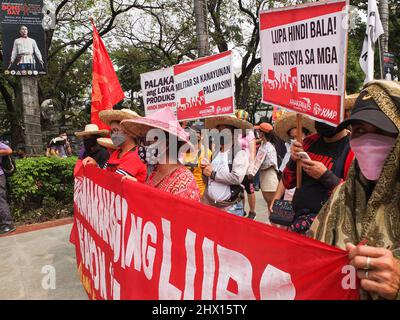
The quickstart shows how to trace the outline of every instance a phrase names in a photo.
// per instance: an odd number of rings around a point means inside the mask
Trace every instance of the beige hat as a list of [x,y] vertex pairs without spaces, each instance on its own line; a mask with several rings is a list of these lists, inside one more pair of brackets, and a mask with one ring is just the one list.
[[344,104],[345,110],[349,110],[352,109],[358,96],[359,96],[359,93],[354,93],[356,94],[347,95],[345,96],[345,100]]
[[227,125],[232,126],[239,129],[252,129],[253,125],[249,122],[245,120],[242,120],[238,118],[234,115],[228,115],[224,116],[220,116],[208,118],[205,119],[205,128],[208,129],[216,128],[219,125]]
[[96,135],[105,136],[109,134],[109,130],[104,130],[106,129],[100,130],[99,131],[99,127],[95,124],[87,124],[85,127],[84,131],[76,132],[75,131],[75,135],[79,138],[84,138],[85,136],[92,135]]
[[129,109],[125,109],[117,110],[109,109],[111,110],[104,110],[99,112],[99,117],[103,123],[107,124],[105,125],[110,125],[112,121],[115,121],[119,122],[123,120],[129,119],[140,118],[141,116],[136,113],[136,112]]
[[[283,141],[289,142],[290,138],[287,132],[292,129],[297,127],[297,112],[285,112],[276,120],[274,128],[276,133],[280,139],[285,140]],[[302,124],[303,128],[307,129],[311,133],[315,133],[316,131],[314,124],[314,120],[312,120],[308,117],[304,115],[302,117]]]
[[115,150],[116,149],[119,147],[115,146],[110,138],[98,138],[97,141],[98,144],[106,148]]

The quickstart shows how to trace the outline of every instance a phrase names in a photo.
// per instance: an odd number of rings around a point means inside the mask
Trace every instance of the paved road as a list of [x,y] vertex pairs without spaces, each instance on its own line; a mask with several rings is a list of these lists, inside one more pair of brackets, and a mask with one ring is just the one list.
[[[0,299],[66,299],[87,300],[87,296],[82,286],[77,273],[74,248],[69,242],[69,236],[72,224],[19,234],[7,237],[0,238]],[[261,194],[261,192],[256,192],[256,209],[257,215],[256,220],[262,222],[267,222],[266,206]],[[52,285],[50,280],[53,270],[55,271],[55,289],[47,288]],[[45,288],[41,285],[44,281]]]

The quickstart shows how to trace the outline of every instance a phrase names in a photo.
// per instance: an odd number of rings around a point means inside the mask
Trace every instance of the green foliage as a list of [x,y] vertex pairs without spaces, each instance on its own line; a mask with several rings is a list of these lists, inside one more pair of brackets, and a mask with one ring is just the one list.
[[33,157],[29,158],[16,160],[16,171],[9,179],[9,195],[11,202],[11,206],[15,221],[34,222],[44,221],[63,216],[71,215],[73,211],[73,188],[74,184],[73,171],[77,158],[73,157],[67,158]]

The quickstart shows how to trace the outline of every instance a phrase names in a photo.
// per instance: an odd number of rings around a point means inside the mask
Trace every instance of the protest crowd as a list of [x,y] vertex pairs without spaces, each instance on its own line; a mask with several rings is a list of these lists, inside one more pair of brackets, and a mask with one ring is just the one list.
[[[374,80],[365,83],[358,95],[344,98],[344,120],[337,126],[313,119],[302,113],[301,123],[296,112],[285,111],[273,120],[250,123],[248,111],[232,109],[233,113],[202,117],[191,117],[196,121],[179,121],[175,111],[167,107],[142,116],[129,109],[109,108],[98,113],[99,122],[89,123],[75,135],[82,143],[77,157],[84,168],[96,168],[103,174],[107,172],[122,176],[122,180],[134,185],[143,184],[169,194],[172,200],[179,198],[217,208],[224,214],[254,221],[260,212],[256,200],[256,192],[260,193],[266,205],[269,223],[274,227],[314,239],[347,251],[351,265],[356,269],[363,299],[377,299],[400,300],[400,82],[384,80]],[[4,160],[0,166],[0,234],[15,231],[7,201]],[[47,146],[46,156],[68,157],[74,154],[65,130],[60,130],[59,136],[52,139]],[[3,159],[12,154],[12,150],[4,143],[0,143],[0,155]],[[289,89],[289,84],[280,90],[264,79],[266,93]],[[198,99],[184,104],[189,109],[204,98],[191,92]],[[297,78],[297,70],[291,68],[291,79]],[[23,150],[19,150],[19,156],[23,157]],[[293,93],[297,90],[293,81]]]
[[[100,118],[111,130],[100,130],[96,124],[87,124],[83,131],[74,134],[83,141],[79,156],[85,166],[92,165],[120,175],[136,183],[144,183],[150,186],[192,201],[198,201],[246,219],[254,219],[257,214],[255,202],[255,184],[258,176],[260,190],[268,208],[271,225],[311,237],[347,250],[362,282],[365,297],[399,299],[400,270],[398,241],[399,237],[400,155],[400,84],[388,81],[374,81],[366,85],[353,103],[346,108],[351,110],[351,115],[336,127],[303,117],[302,142],[297,141],[296,115],[290,112],[283,113],[274,123],[261,122],[253,126],[246,118],[248,114],[239,109],[235,115],[207,118],[183,129],[171,110],[164,109],[143,118],[129,109],[100,111]],[[4,171],[0,170],[0,209],[3,234],[15,230],[7,202]],[[71,148],[68,143],[57,144],[57,140],[67,142],[66,132],[60,132],[60,136],[52,140],[46,153],[62,156],[71,155]],[[302,164],[302,187],[296,188],[296,161]],[[0,149],[1,156],[11,155],[12,150],[2,142]],[[368,246],[355,246],[364,239],[368,239]],[[249,212],[244,211],[245,201],[249,202]]]
[[[375,81],[366,85],[351,107],[352,113],[346,120],[336,127],[304,118],[302,134],[304,138],[303,142],[296,141],[296,118],[294,113],[285,113],[273,124],[263,122],[254,126],[245,119],[247,115],[241,109],[234,115],[209,118],[183,129],[170,109],[164,109],[142,118],[128,109],[100,111],[100,119],[111,127],[111,138],[103,138],[109,133],[89,123],[84,130],[75,134],[82,139],[85,150],[80,156],[85,166],[92,165],[119,174],[136,183],[144,183],[150,186],[192,201],[199,201],[245,219],[253,219],[257,216],[254,197],[255,176],[259,176],[260,189],[269,209],[270,222],[275,226],[299,233],[348,250],[354,265],[358,271],[366,297],[399,298],[400,267],[398,242],[399,222],[399,168],[400,144],[399,136],[400,85],[394,82]],[[296,161],[302,164],[302,187],[296,188]],[[364,239],[368,239],[368,246],[355,246]],[[249,202],[250,211],[245,212],[245,201]],[[283,205],[286,214],[279,215]],[[289,207],[292,213],[287,215]]]

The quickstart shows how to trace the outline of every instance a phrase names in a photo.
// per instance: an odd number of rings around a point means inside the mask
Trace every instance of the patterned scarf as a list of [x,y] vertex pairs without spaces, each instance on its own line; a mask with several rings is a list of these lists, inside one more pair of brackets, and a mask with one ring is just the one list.
[[[386,161],[380,176],[375,185],[369,185],[366,179],[361,174],[356,161],[353,162],[346,181],[336,189],[328,202],[324,205],[310,229],[308,235],[318,240],[344,249],[347,242],[357,244],[364,239],[368,239],[368,246],[381,247],[391,250],[396,257],[400,258],[400,133],[395,144]],[[396,82],[379,80],[368,83],[365,88],[375,101],[379,107],[393,122],[400,131],[400,84]]]

